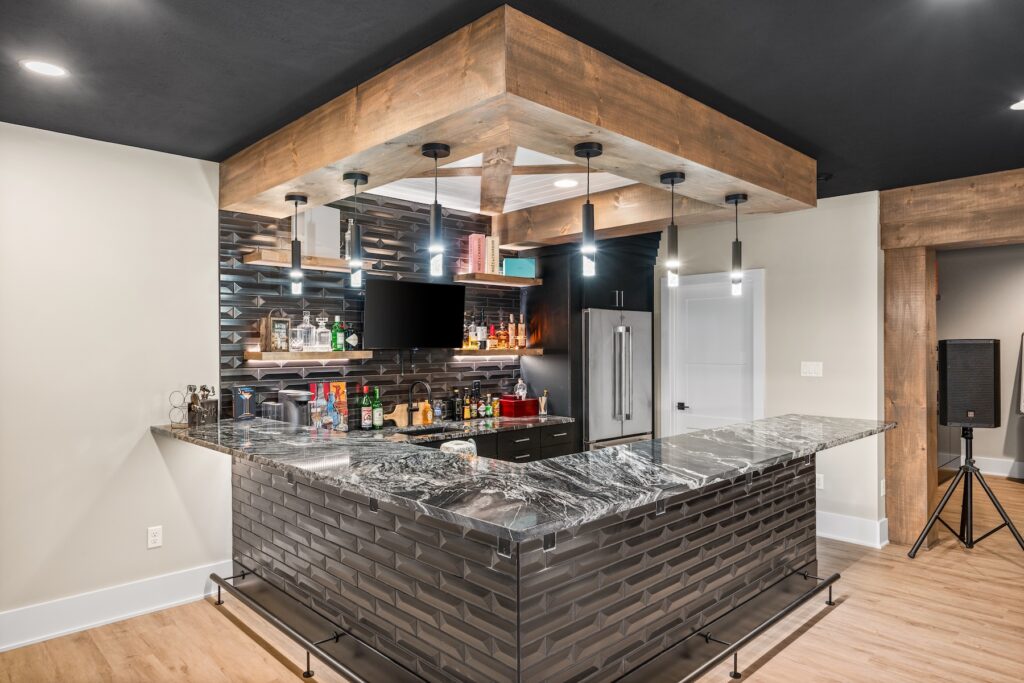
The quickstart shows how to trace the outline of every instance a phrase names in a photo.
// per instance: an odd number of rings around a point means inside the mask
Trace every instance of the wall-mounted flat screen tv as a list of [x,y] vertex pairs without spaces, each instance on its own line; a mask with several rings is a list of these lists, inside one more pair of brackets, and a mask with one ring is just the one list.
[[370,349],[457,348],[462,346],[465,297],[465,287],[461,285],[417,282],[381,279],[367,279],[364,312],[364,347]]

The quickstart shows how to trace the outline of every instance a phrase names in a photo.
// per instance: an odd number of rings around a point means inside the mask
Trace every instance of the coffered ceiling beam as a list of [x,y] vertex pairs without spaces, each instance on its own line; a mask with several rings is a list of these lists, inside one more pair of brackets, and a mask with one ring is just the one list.
[[481,179],[480,212],[489,215],[497,215],[503,212],[507,194],[512,174],[516,147],[510,144],[502,146],[484,153]]
[[[668,224],[670,217],[669,194],[667,190],[640,184],[628,186],[591,194],[591,202],[595,205],[596,231],[598,239],[659,231]],[[551,244],[569,243],[581,239],[581,198],[572,198],[510,212],[492,218],[492,230],[502,248],[516,250]],[[675,213],[677,223],[684,226],[731,220],[733,208],[708,204],[676,194]]]

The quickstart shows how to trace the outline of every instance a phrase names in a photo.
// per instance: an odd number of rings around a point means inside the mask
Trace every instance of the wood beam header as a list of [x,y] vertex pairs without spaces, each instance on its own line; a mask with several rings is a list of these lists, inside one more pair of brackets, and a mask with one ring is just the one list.
[[435,140],[451,144],[454,161],[509,145],[520,146],[573,162],[572,145],[583,140],[600,140],[606,151],[592,166],[656,188],[664,170],[683,170],[688,182],[678,190],[702,202],[723,205],[725,193],[747,192],[751,211],[783,212],[816,205],[816,165],[814,160],[650,78],[516,10],[503,6],[273,133],[221,164],[221,208],[278,217],[289,213],[283,198],[288,191],[305,191],[314,203],[328,203],[350,194],[340,180],[343,172],[356,169],[370,174],[368,189],[399,179],[418,176],[432,166],[417,153],[421,142]]

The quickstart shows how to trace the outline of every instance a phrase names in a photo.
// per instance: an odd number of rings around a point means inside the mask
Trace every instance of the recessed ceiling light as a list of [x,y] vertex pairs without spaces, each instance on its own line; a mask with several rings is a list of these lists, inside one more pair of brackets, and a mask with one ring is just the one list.
[[67,70],[60,66],[46,62],[31,60],[21,60],[20,65],[24,68],[38,74],[54,77],[63,77],[68,75]]
[[1024,100],[1022,100],[1010,106],[1011,110],[1024,110]]
[[554,181],[554,186],[560,188],[573,188],[578,186],[579,182],[577,180],[566,178],[565,178]]

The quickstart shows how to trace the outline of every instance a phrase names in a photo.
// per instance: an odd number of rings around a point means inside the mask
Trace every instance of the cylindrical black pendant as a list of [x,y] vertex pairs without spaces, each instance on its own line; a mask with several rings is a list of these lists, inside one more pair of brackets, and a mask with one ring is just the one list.
[[596,253],[595,218],[594,205],[588,201],[582,205],[582,216],[581,220],[582,228],[581,252],[588,254]]
[[430,216],[429,245],[429,249],[430,253],[438,253],[444,251],[442,212],[442,206],[436,202],[431,205]]
[[732,261],[731,282],[736,283],[742,280],[742,243],[738,240],[734,240],[732,244]]
[[667,230],[668,246],[667,266],[671,268],[677,268],[680,262],[679,258],[678,237],[678,226],[674,223],[670,223]]
[[353,221],[351,225],[351,242],[352,252],[349,258],[349,265],[354,268],[361,268],[363,264],[363,254],[361,240],[361,229],[358,223]]
[[292,279],[301,279],[303,276],[302,272],[301,251],[301,241],[297,239],[291,241],[291,262],[292,268],[291,275]]

